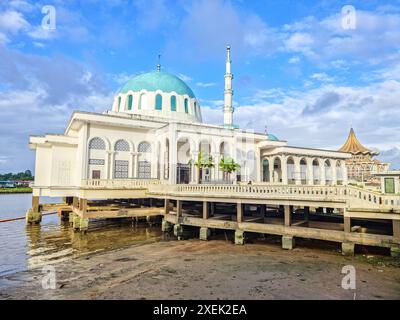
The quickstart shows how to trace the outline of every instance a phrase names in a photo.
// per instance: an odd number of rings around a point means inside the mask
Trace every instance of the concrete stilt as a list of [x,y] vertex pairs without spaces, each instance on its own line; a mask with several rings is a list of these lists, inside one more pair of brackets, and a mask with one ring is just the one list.
[[392,246],[390,249],[391,256],[394,258],[400,258],[400,246]]
[[181,240],[181,238],[183,235],[183,229],[182,225],[178,224],[176,224],[176,226],[175,224],[173,228],[174,236],[175,236],[179,239],[177,240]]
[[81,218],[81,217],[75,214],[73,216],[73,227],[74,231],[87,231],[89,226],[89,219],[85,218]]
[[205,227],[201,227],[200,230],[199,236],[200,240],[204,240],[207,241],[211,234],[211,230],[210,229]]
[[235,244],[238,245],[243,245],[245,242],[244,231],[240,230],[236,230],[235,233]]
[[295,238],[292,236],[282,236],[282,248],[288,250],[292,250],[295,246]]
[[291,207],[292,206],[286,205],[284,207],[284,222],[285,226],[291,226]]
[[353,243],[348,242],[344,242],[343,244],[342,242],[342,255],[350,256],[354,256],[355,244]]
[[162,232],[170,232],[172,229],[172,224],[167,221],[164,219],[162,220],[162,224],[161,226]]
[[29,224],[36,224],[40,223],[42,219],[42,215],[40,211],[39,197],[37,196],[32,196],[32,208],[27,211],[26,214],[26,223]]

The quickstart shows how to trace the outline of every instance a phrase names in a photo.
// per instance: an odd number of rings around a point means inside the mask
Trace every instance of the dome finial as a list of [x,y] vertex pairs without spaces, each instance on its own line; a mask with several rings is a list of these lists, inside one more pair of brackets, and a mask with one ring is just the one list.
[[157,71],[160,72],[161,70],[161,66],[160,62],[161,58],[161,54],[158,54],[158,58]]

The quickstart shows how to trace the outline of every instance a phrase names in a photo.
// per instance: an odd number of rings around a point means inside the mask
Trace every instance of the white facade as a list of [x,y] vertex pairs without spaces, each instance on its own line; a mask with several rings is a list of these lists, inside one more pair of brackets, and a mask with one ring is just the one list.
[[[274,184],[334,185],[347,183],[347,174],[344,162],[351,154],[341,152],[293,147],[288,146],[286,141],[280,141],[266,134],[250,132],[233,128],[232,78],[230,58],[228,54],[225,91],[224,118],[224,125],[211,125],[202,123],[200,106],[191,91],[186,94],[178,91],[187,89],[181,86],[174,91],[170,91],[170,83],[163,83],[165,90],[157,89],[149,92],[148,88],[137,90],[129,89],[116,95],[111,111],[103,113],[74,112],[63,135],[30,136],[30,147],[36,151],[34,195],[53,196],[74,196],[88,180],[109,181],[140,179],[155,179],[168,184],[226,183],[251,182],[255,184],[269,183]],[[218,164],[222,158],[230,158],[242,166],[226,180]],[[196,166],[200,154],[203,158],[212,157],[213,166],[209,168]],[[176,108],[171,107],[173,95],[176,97]],[[157,73],[151,76],[157,78]]]

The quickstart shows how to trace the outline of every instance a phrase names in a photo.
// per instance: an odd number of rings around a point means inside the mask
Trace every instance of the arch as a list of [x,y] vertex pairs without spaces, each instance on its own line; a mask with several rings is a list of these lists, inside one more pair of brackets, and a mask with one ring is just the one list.
[[120,111],[121,103],[121,96],[119,96],[118,99],[118,111]]
[[139,99],[139,104],[138,106],[139,110],[144,110],[148,108],[148,98],[146,93],[141,93]]
[[278,156],[277,156],[272,160],[273,166],[273,177],[271,178],[272,182],[277,182],[275,183],[282,182],[282,161],[280,157]]
[[107,178],[107,172],[105,164],[106,164],[106,143],[104,139],[97,137],[93,137],[95,138],[90,139],[88,145],[88,156],[87,171],[88,169],[87,175],[89,179],[102,179]]
[[331,161],[328,159],[324,161],[325,179],[326,184],[329,185],[333,183],[332,170],[332,168]]
[[128,142],[125,140],[121,139],[117,141],[114,146],[114,151],[128,152],[130,151],[130,147]]
[[321,184],[321,168],[320,164],[319,159],[316,158],[312,160],[313,180],[314,178],[313,184],[316,185]]
[[181,184],[188,184],[191,179],[192,171],[191,160],[193,160],[196,164],[198,159],[192,159],[192,155],[191,142],[189,138],[185,137],[180,137],[177,142],[177,166],[176,170],[177,174],[177,179],[176,183]]
[[106,145],[103,139],[96,137],[94,138],[92,138],[89,142],[89,149],[100,150],[104,150],[106,149]]
[[172,95],[170,99],[171,109],[171,111],[175,112],[176,110],[177,103],[177,99],[175,95]]
[[158,110],[162,110],[162,98],[161,94],[157,94],[156,96],[155,103],[155,109]]
[[293,157],[291,156],[290,155],[287,159],[287,164],[286,162],[287,170],[287,174],[288,184],[295,184],[296,179],[296,175],[298,174],[295,169],[295,162]]
[[197,104],[195,100],[194,105],[194,107],[193,108],[195,116],[197,117],[198,115],[197,108]]
[[184,100],[184,109],[185,113],[189,114],[187,113],[189,113],[188,106],[188,100],[186,97]]
[[269,159],[263,159],[262,164],[262,181],[265,182],[271,182],[270,172],[269,167]]
[[133,96],[130,94],[128,97],[128,110],[132,110],[133,100]]
[[138,146],[138,152],[141,153],[151,153],[151,144],[149,142],[145,141],[141,142]]
[[225,157],[230,156],[230,146],[228,142],[224,141],[223,140],[220,144],[219,148],[219,152],[220,156],[221,156]]
[[307,160],[305,158],[301,158],[300,161],[300,178],[301,184],[307,184],[308,175],[307,164]]
[[151,179],[152,169],[151,153],[152,147],[150,143],[146,141],[142,141],[138,146],[139,157],[138,160],[138,173],[137,175],[139,179]]

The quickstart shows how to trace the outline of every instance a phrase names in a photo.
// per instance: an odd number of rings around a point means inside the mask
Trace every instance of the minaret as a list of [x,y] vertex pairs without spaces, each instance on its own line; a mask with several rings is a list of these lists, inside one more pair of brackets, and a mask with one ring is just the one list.
[[224,126],[227,127],[233,127],[233,111],[234,113],[233,104],[233,95],[232,84],[233,74],[231,73],[231,69],[230,46],[227,46],[227,51],[226,70],[225,79],[224,102],[224,107],[223,111],[224,115]]
[[158,57],[157,71],[160,72],[161,70],[161,54],[159,54]]

